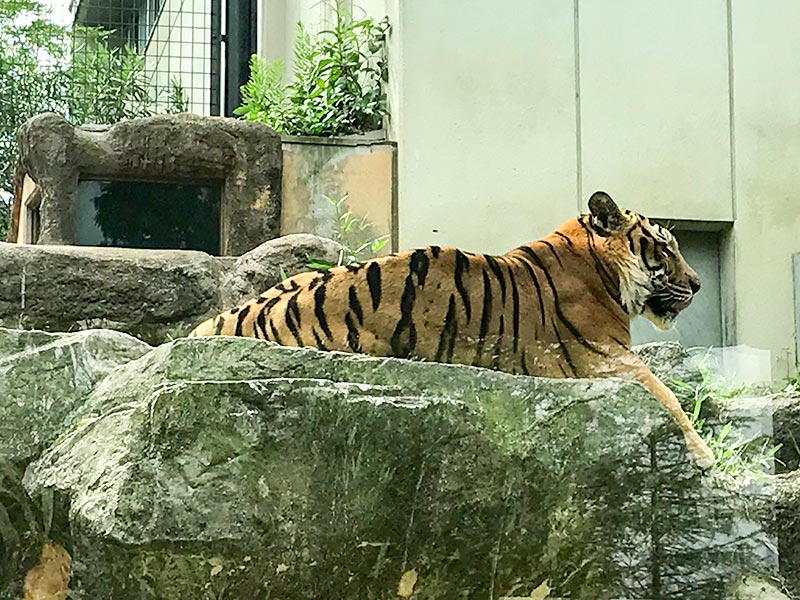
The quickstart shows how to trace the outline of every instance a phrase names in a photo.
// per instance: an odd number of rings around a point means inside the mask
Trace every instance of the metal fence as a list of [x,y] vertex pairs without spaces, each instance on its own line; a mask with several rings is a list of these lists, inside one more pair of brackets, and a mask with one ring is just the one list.
[[[71,58],[75,75],[71,91],[75,105],[88,109],[89,115],[74,115],[77,121],[114,120],[124,110],[126,116],[170,112],[212,113],[212,87],[219,86],[219,73],[212,73],[211,0],[73,0],[74,19]],[[95,106],[109,109],[110,115],[92,114],[92,101],[98,101]],[[103,98],[104,89],[112,95]]]

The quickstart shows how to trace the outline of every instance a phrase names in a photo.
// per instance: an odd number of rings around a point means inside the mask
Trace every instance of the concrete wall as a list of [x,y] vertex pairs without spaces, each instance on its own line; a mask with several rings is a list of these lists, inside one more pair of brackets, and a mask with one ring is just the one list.
[[[374,18],[389,14],[393,29],[390,39],[390,137],[398,142],[398,218],[400,247],[447,243],[475,250],[499,252],[542,235],[585,208],[585,199],[596,189],[607,189],[622,205],[652,216],[676,220],[679,228],[712,230],[719,261],[719,334],[724,344],[744,344],[772,351],[774,376],[781,377],[795,367],[791,254],[800,251],[800,176],[796,165],[800,164],[800,38],[794,30],[800,16],[800,2],[785,0],[509,0],[491,3],[477,0],[369,0],[364,5]],[[266,4],[292,5],[295,14],[314,8],[317,0],[264,0]],[[289,15],[285,12],[284,41],[276,46],[290,47]]]
[[282,221],[280,234],[309,233],[334,238],[337,232],[336,211],[327,198],[335,200],[347,195],[342,210],[349,210],[355,218],[365,221],[366,228],[356,232],[345,242],[352,250],[359,244],[368,240],[385,239],[387,243],[379,254],[386,254],[397,249],[395,181],[396,149],[395,144],[354,138],[326,139],[285,136],[283,145]]

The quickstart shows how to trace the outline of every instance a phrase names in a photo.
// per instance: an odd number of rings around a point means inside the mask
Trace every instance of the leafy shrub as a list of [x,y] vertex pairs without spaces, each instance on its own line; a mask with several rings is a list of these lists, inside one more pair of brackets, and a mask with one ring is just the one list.
[[[12,193],[17,153],[15,134],[20,125],[35,114],[50,111],[61,114],[77,125],[92,123],[112,124],[124,119],[151,115],[158,100],[147,85],[144,58],[131,47],[113,48],[108,45],[109,31],[92,27],[76,26],[69,28],[52,23],[46,18],[47,10],[36,0],[0,1],[0,136],[0,193],[0,227],[0,240],[6,239],[10,215],[9,198]],[[187,112],[190,100],[180,81],[173,78],[166,103],[166,112]]]
[[277,131],[288,134],[330,136],[353,134],[380,129],[387,112],[386,96],[384,85],[388,78],[386,58],[386,36],[389,27],[387,18],[377,22],[369,18],[357,20],[337,2],[336,7],[336,21],[334,27],[312,36],[298,22],[294,48],[295,65],[293,82],[284,85],[284,66],[282,61],[267,62],[255,55],[251,56],[251,76],[249,81],[241,87],[242,103],[234,112],[245,119],[265,123]]

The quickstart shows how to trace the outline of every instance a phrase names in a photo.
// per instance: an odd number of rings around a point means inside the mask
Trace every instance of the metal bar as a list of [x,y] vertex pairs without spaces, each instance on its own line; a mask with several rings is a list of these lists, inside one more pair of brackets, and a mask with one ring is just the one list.
[[221,113],[221,55],[222,35],[221,31],[222,21],[222,0],[210,0],[211,5],[210,26],[210,99],[209,114],[213,116],[219,116]]
[[246,83],[249,78],[249,68],[250,56],[255,53],[256,31],[256,5],[254,0],[226,0],[225,71],[225,116],[233,116],[233,110],[241,104],[240,87]]

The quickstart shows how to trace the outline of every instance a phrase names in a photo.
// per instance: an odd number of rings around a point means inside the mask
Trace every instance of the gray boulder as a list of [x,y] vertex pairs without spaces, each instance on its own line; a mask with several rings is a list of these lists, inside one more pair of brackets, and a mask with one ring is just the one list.
[[224,307],[233,306],[255,296],[283,280],[283,274],[290,276],[310,269],[307,265],[310,260],[337,264],[343,246],[335,241],[309,234],[293,234],[271,240],[262,244],[238,258],[234,264],[226,273],[222,281],[222,303]]
[[151,349],[147,344],[125,334],[113,331],[85,331],[68,334],[53,334],[36,331],[0,330],[0,598],[17,599],[22,597],[22,577],[34,565],[46,540],[56,511],[63,525],[64,511],[55,510],[53,495],[46,490],[30,497],[20,484],[27,464],[61,434],[76,425],[79,410],[96,383],[114,368],[142,356]]
[[177,339],[108,374],[82,407],[78,424],[64,435],[26,472],[25,485],[32,495],[49,489],[69,503],[68,534],[72,556],[74,593],[89,598],[189,598],[380,599],[400,596],[424,599],[527,596],[546,579],[556,596],[579,598],[721,598],[734,578],[775,568],[768,541],[754,522],[762,508],[757,498],[710,487],[688,460],[682,440],[668,413],[638,385],[616,380],[544,380],[479,369],[286,348],[248,338]]
[[774,527],[778,542],[781,574],[785,577],[789,589],[796,595],[800,595],[800,472],[795,471],[781,475],[776,478],[775,493],[775,501],[776,505]]
[[219,305],[219,281],[222,269],[218,261],[205,253],[174,250],[144,250],[67,246],[35,246],[0,243],[0,277],[5,283],[0,290],[0,326],[65,331],[103,327],[127,332],[153,344],[173,336],[182,335],[203,316]]
[[0,328],[0,420],[2,431],[0,438],[0,459],[14,462],[27,461],[36,456],[62,432],[74,424],[77,413],[96,383],[114,368],[144,355],[151,347],[137,339],[119,332],[91,330],[67,334],[51,334],[38,331],[23,331]]
[[0,279],[5,283],[0,289],[0,326],[53,331],[71,331],[102,327],[128,333],[154,345],[182,336],[207,317],[257,294],[279,282],[281,270],[290,275],[306,270],[309,258],[336,263],[341,246],[332,240],[304,234],[296,234],[267,242],[237,259],[230,257],[216,258],[201,252],[173,250],[146,250],[92,247],[23,245],[0,243]]

